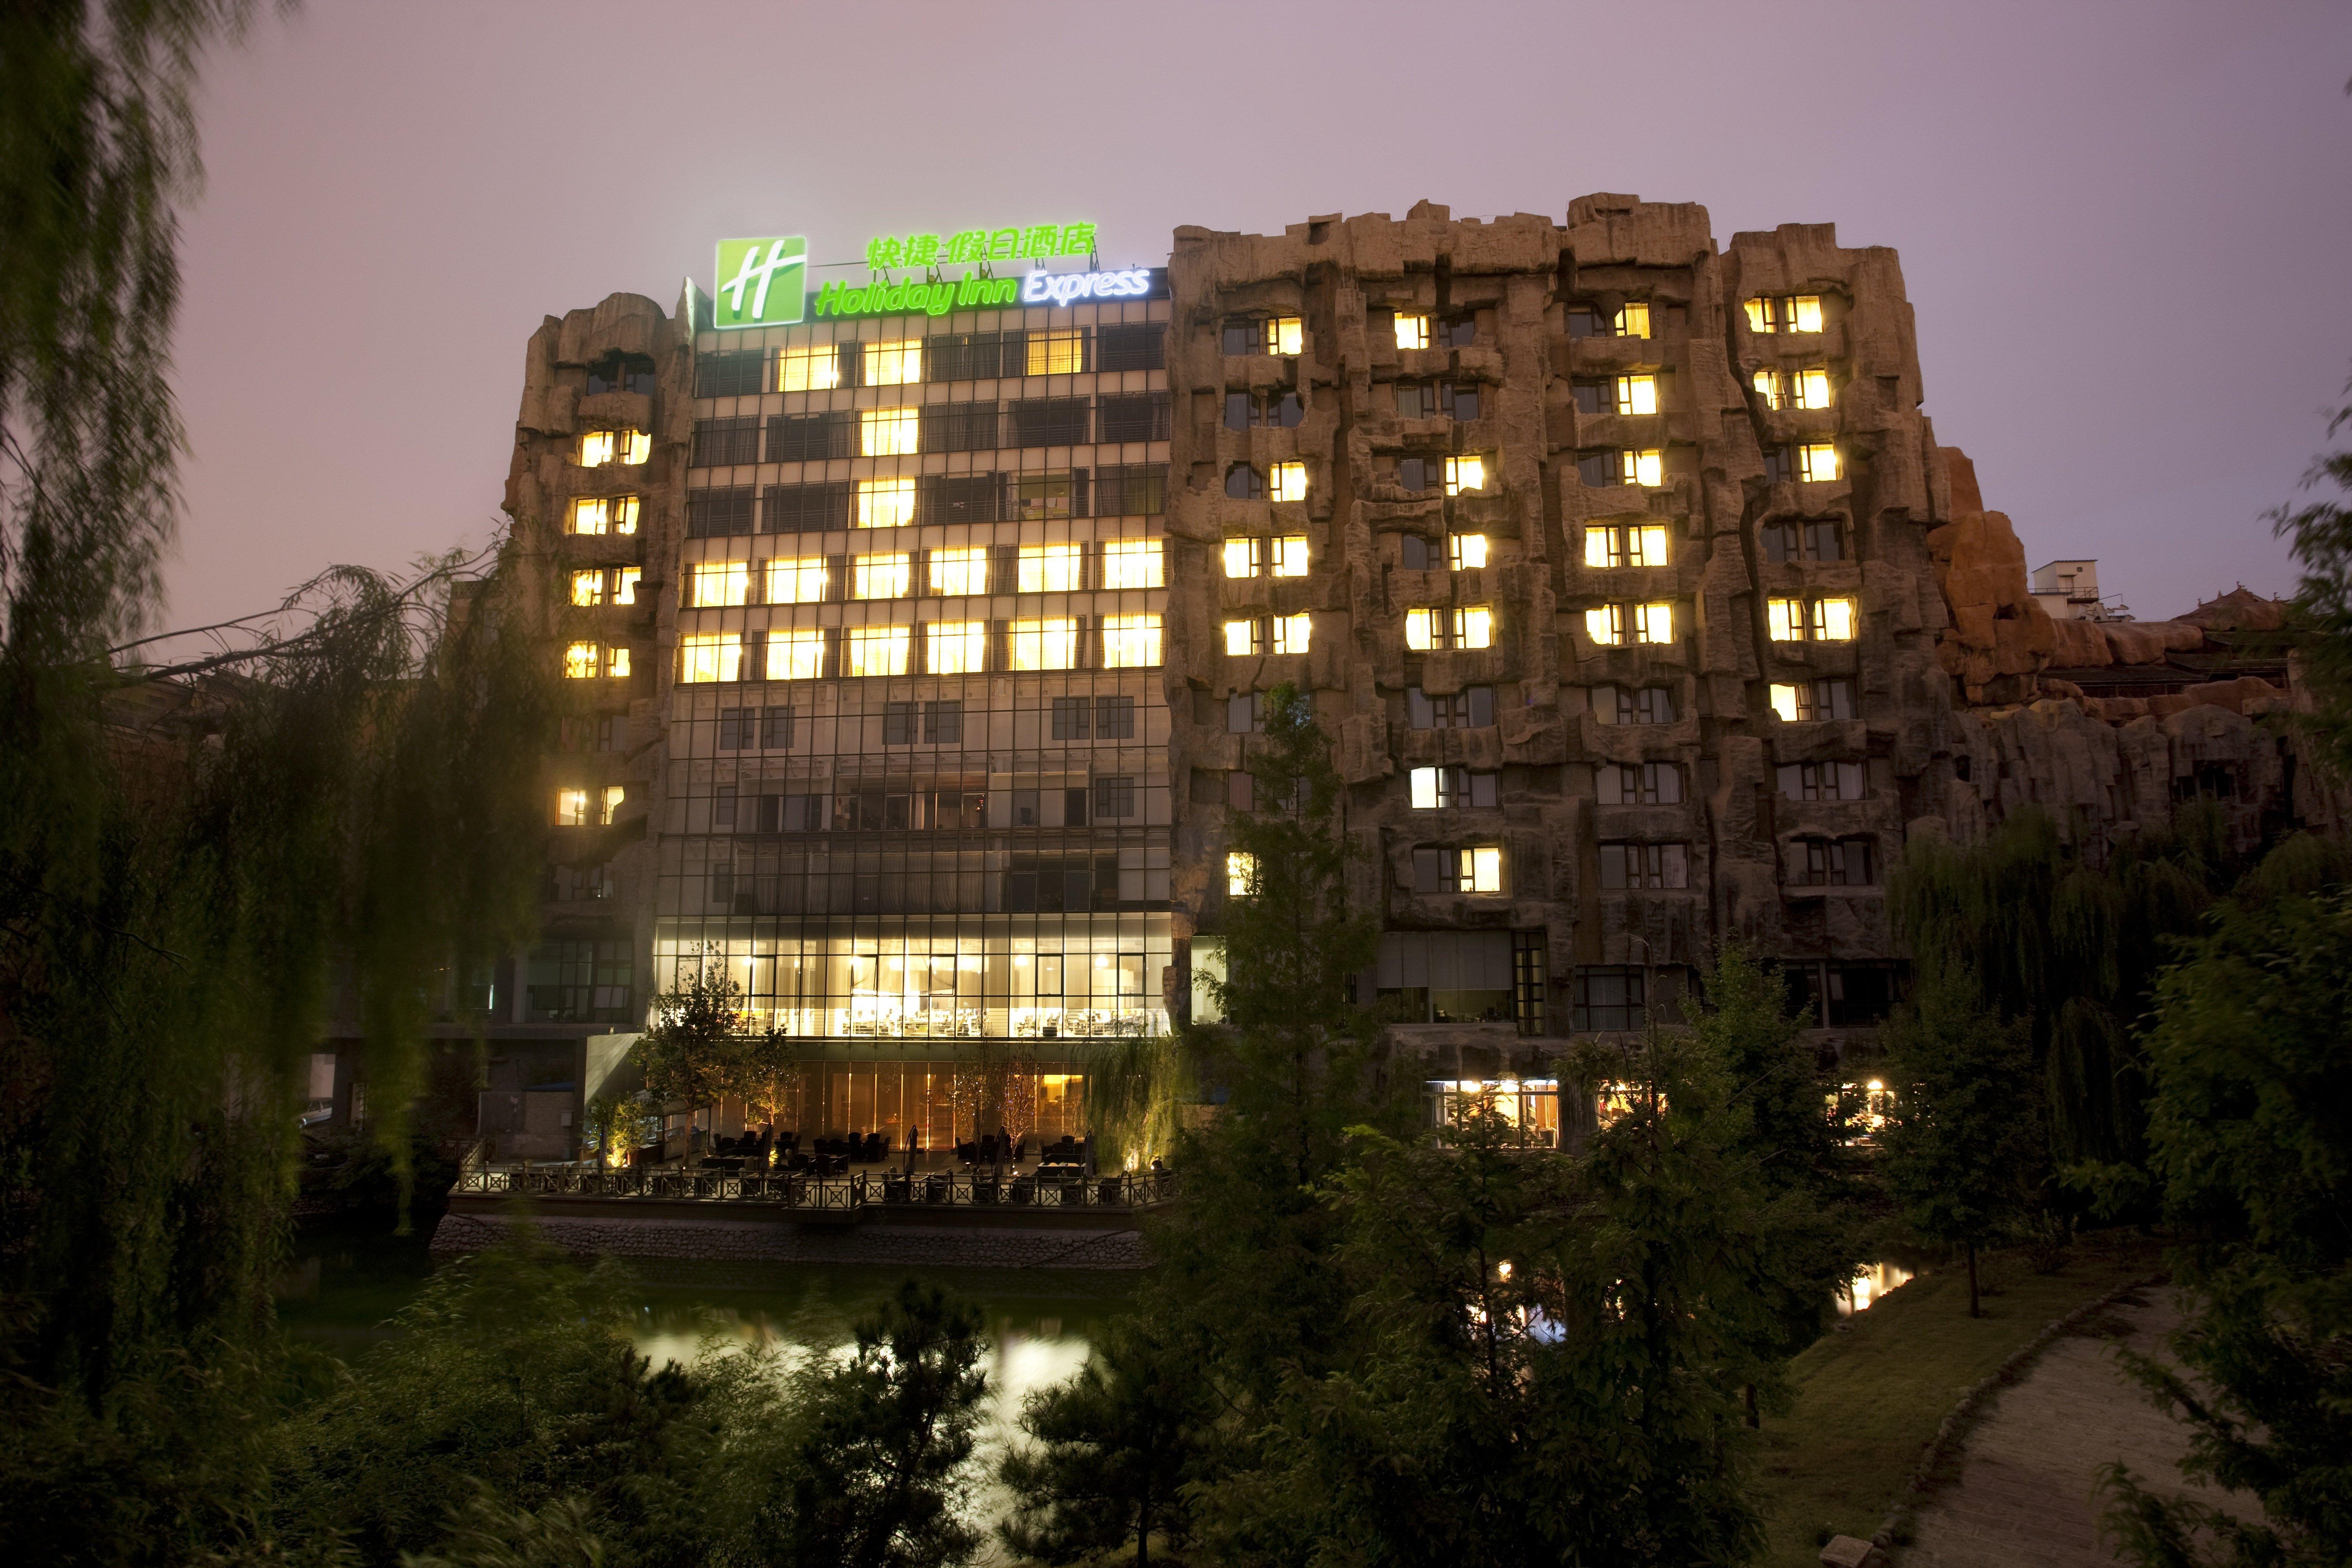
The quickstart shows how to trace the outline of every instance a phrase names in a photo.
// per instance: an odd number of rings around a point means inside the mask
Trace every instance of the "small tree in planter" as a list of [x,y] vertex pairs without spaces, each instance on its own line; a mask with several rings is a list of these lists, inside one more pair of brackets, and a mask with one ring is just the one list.
[[691,975],[682,975],[675,987],[654,997],[655,1024],[635,1047],[648,1090],[657,1104],[683,1102],[691,1112],[713,1108],[741,1083],[751,1041],[745,1028],[743,988],[729,974],[717,952],[707,943],[701,963]]

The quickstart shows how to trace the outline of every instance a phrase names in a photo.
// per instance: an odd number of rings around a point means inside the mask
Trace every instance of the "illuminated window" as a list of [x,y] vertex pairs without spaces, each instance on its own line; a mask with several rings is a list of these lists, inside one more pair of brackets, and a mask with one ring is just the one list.
[[1802,295],[1784,297],[1761,297],[1745,300],[1745,308],[1751,331],[1762,333],[1797,332],[1818,333],[1823,330],[1822,303],[1819,296]]
[[1637,642],[1654,644],[1670,644],[1674,639],[1672,605],[1667,603],[1651,603],[1631,605],[1633,638]]
[[1164,586],[1163,552],[1160,541],[1150,539],[1127,539],[1106,542],[1102,547],[1102,585],[1106,590],[1154,589]]
[[572,642],[566,647],[562,670],[567,679],[594,679],[601,668],[601,645],[594,642]]
[[1453,613],[1454,646],[1465,648],[1485,648],[1491,646],[1493,619],[1491,608],[1485,606],[1470,606],[1455,609]]
[[1472,894],[1502,892],[1502,853],[1499,847],[1477,847],[1469,848],[1428,848],[1413,850],[1414,888],[1418,892]]
[[1307,470],[1303,461],[1278,462],[1271,466],[1268,500],[1282,502],[1304,501],[1307,497]]
[[683,683],[733,682],[740,679],[741,638],[738,632],[688,635],[681,639],[679,680]]
[[870,528],[907,526],[913,521],[916,503],[916,480],[912,477],[856,480],[857,526]]
[[1586,611],[1584,618],[1589,637],[1599,646],[1623,646],[1628,643],[1666,644],[1673,642],[1673,609],[1670,602],[1605,605]]
[[1796,722],[1852,719],[1855,716],[1851,682],[1837,679],[1824,679],[1795,684],[1773,684],[1770,689],[1770,706],[1783,721]]
[[1271,574],[1276,578],[1297,577],[1308,575],[1307,542],[1306,536],[1280,536],[1271,540]]
[[583,498],[573,501],[569,520],[569,531],[577,535],[633,534],[636,531],[640,503],[639,497],[633,495],[604,498]]
[[1644,339],[1651,337],[1650,305],[1645,301],[1627,301],[1616,313],[1612,323],[1615,335]]
[[1081,330],[1031,332],[1027,337],[1025,374],[1031,375],[1081,374],[1085,368],[1085,335]]
[[1406,613],[1405,636],[1408,647],[1416,649],[1448,648],[1486,648],[1492,644],[1493,613],[1487,605],[1452,608],[1412,608]]
[[1104,667],[1108,668],[1157,667],[1161,661],[1161,626],[1160,615],[1150,613],[1106,616],[1102,624]]
[[1410,773],[1410,802],[1413,809],[1491,808],[1499,805],[1499,775],[1493,773],[1474,773],[1461,766],[1433,767],[1413,768]]
[[852,596],[858,599],[893,598],[905,596],[911,589],[911,556],[904,552],[859,555],[852,558]]
[[1015,476],[1012,488],[1014,519],[1021,521],[1036,521],[1050,518],[1065,518],[1073,514],[1076,487],[1071,474],[1066,471]]
[[635,465],[646,463],[650,454],[650,433],[628,429],[588,432],[582,437],[580,466],[594,468],[614,464]]
[[1017,670],[1068,669],[1076,667],[1077,623],[1073,617],[1013,621],[1011,626],[1010,643],[1012,668]]
[[1589,567],[1654,566],[1668,563],[1668,531],[1664,525],[1608,525],[1585,528],[1585,564]]
[[1448,563],[1450,569],[1456,571],[1483,568],[1488,564],[1488,541],[1484,534],[1458,533],[1448,536]]
[[874,626],[849,628],[845,643],[844,674],[852,677],[895,676],[907,674],[911,647],[911,628],[904,626]]
[[1622,483],[1647,489],[1660,488],[1663,484],[1663,452],[1659,449],[1626,449],[1622,452]]
[[1310,616],[1304,612],[1293,615],[1274,616],[1272,620],[1272,651],[1276,654],[1303,654],[1308,652],[1311,631]]
[[1756,373],[1752,382],[1769,408],[1828,409],[1834,404],[1827,370],[1815,368],[1789,372],[1761,369]]
[[1813,639],[1822,641],[1851,641],[1854,635],[1854,603],[1851,598],[1816,599],[1811,607],[1811,631]]
[[986,593],[989,551],[984,547],[934,550],[929,553],[928,567],[929,584],[931,592],[944,595],[969,595]]
[[605,647],[604,671],[607,678],[620,679],[628,677],[631,672],[631,661],[630,649],[625,646],[613,645]]
[[912,384],[922,381],[921,357],[922,346],[920,339],[863,344],[863,383],[870,386]]
[[1771,598],[1767,601],[1768,623],[1768,637],[1773,642],[1790,642],[1803,640],[1805,634],[1805,616],[1803,600],[1797,598]]
[[586,433],[583,436],[579,459],[580,466],[592,468],[610,465],[614,459],[616,432],[607,430]]
[[1430,321],[1426,315],[1397,313],[1393,318],[1397,345],[1400,350],[1421,350],[1430,347]]
[[1633,374],[1614,378],[1613,391],[1616,413],[1626,416],[1654,415],[1658,412],[1655,376],[1649,374]]
[[590,822],[589,792],[583,788],[558,790],[556,796],[556,824],[560,826],[587,826]]
[[976,674],[985,667],[988,628],[985,621],[929,622],[925,627],[927,668],[931,675]]
[[573,571],[571,575],[572,586],[572,604],[576,606],[592,606],[603,603],[604,574],[603,569]]
[[1237,657],[1255,655],[1260,651],[1260,622],[1253,619],[1228,619],[1223,624],[1223,645],[1226,655]]
[[808,348],[788,348],[782,351],[778,361],[779,372],[777,390],[783,392],[799,392],[830,390],[840,385],[840,356],[836,345],[827,344]]
[[1802,482],[1834,482],[1839,477],[1838,455],[1834,445],[1828,443],[1811,443],[1798,445],[1794,449],[1796,460],[1796,478]]
[[866,456],[909,455],[918,451],[920,415],[917,408],[866,409],[861,415],[861,453]]
[[602,788],[597,820],[600,825],[611,825],[615,821],[618,811],[625,798],[625,785],[614,784]]
[[1487,486],[1486,460],[1479,455],[1446,457],[1444,481],[1444,493],[1451,496],[1465,491],[1483,491]]
[[691,567],[692,602],[696,606],[739,605],[748,603],[750,577],[749,564],[741,562],[696,563]]
[[773,605],[821,602],[825,597],[827,583],[826,561],[821,556],[772,559],[768,564],[765,586],[765,599]]
[[1230,579],[1252,578],[1257,575],[1260,568],[1262,541],[1254,537],[1234,537],[1225,539],[1223,549],[1223,574]]
[[1082,583],[1082,549],[1077,543],[1022,545],[1018,558],[1018,592],[1077,592]]
[[[1419,650],[1431,649],[1439,647],[1444,625],[1444,611],[1438,608],[1408,608],[1405,619],[1405,638],[1408,647]],[[1233,626],[1237,623],[1227,623],[1229,644]]]
[[814,679],[822,675],[825,650],[825,633],[819,627],[771,630],[766,644],[765,678],[771,680]]
[[1257,871],[1255,857],[1244,851],[1229,851],[1225,858],[1226,886],[1228,896],[1244,897],[1252,895],[1256,889]]
[[1303,352],[1303,321],[1297,316],[1276,316],[1266,322],[1267,352],[1278,356],[1296,356]]
[[1589,609],[1585,613],[1585,626],[1588,637],[1596,645],[1605,647],[1622,646],[1625,640],[1624,633],[1625,605],[1608,605]]

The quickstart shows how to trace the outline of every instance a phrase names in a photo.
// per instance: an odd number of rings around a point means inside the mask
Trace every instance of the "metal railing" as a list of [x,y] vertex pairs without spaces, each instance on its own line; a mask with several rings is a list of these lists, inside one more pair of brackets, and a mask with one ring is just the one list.
[[453,1190],[457,1194],[666,1200],[779,1205],[798,1210],[841,1212],[880,1206],[1140,1208],[1170,1201],[1176,1197],[1176,1174],[1166,1171],[1077,1177],[939,1172],[860,1172],[845,1177],[699,1171],[691,1169],[602,1170],[555,1166],[462,1171]]

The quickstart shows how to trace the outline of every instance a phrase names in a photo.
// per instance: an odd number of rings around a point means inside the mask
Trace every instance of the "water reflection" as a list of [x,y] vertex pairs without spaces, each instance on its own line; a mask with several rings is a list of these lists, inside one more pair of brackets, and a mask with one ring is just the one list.
[[1836,1308],[1839,1316],[1846,1317],[1866,1310],[1885,1295],[1916,1277],[1916,1270],[1895,1263],[1883,1261],[1860,1268],[1848,1286],[1837,1294]]

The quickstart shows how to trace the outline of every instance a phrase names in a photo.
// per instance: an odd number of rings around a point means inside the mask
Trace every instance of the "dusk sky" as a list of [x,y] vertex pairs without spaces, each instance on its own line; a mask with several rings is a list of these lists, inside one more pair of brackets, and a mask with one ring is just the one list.
[[193,449],[170,616],[179,626],[257,609],[331,562],[389,567],[495,531],[530,335],[543,318],[633,290],[671,308],[688,272],[706,287],[719,237],[801,232],[819,262],[851,260],[869,234],[1093,219],[1106,264],[1159,264],[1178,224],[1273,233],[1312,214],[1404,211],[1425,197],[1463,216],[1530,211],[1561,222],[1571,197],[1600,190],[1706,205],[1717,238],[1787,222],[1835,222],[1842,243],[1900,250],[1937,437],[1973,457],[1990,505],[2011,515],[2031,561],[2096,556],[2105,590],[2150,619],[2239,584],[2280,595],[2293,575],[2261,512],[2293,499],[2352,367],[2351,7],[2339,3],[1589,5],[984,4],[376,4],[313,0],[209,66],[201,118],[209,185],[187,223],[175,378]]

